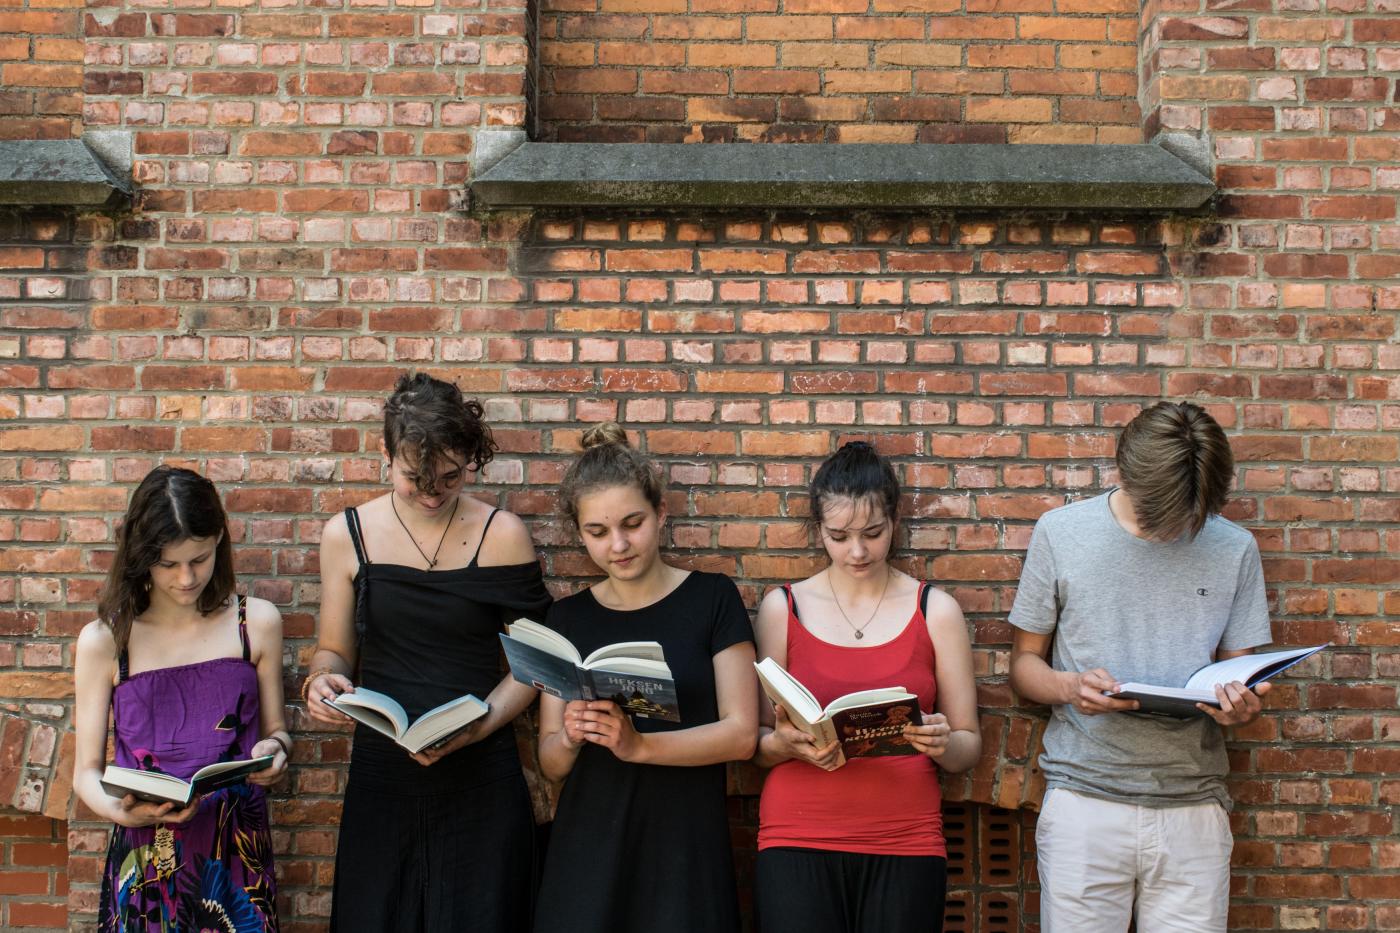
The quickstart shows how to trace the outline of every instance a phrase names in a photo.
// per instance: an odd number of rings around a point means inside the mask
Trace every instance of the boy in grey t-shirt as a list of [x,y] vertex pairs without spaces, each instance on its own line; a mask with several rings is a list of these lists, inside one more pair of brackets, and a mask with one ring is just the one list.
[[1231,844],[1224,779],[1228,769],[1221,727],[1247,723],[1258,717],[1267,683],[1251,690],[1238,682],[1216,690],[1221,708],[1201,706],[1205,716],[1183,720],[1134,713],[1137,704],[1104,695],[1127,681],[1177,685],[1211,661],[1240,655],[1272,640],[1258,548],[1249,533],[1219,516],[1233,477],[1233,458],[1220,425],[1195,404],[1162,402],[1143,412],[1124,429],[1116,451],[1121,488],[1048,512],[1036,524],[1010,618],[1016,630],[1011,667],[1011,683],[1023,697],[1053,706],[1041,762],[1048,788],[1037,830],[1043,933],[1123,933],[1134,913],[1140,933],[1226,931]]

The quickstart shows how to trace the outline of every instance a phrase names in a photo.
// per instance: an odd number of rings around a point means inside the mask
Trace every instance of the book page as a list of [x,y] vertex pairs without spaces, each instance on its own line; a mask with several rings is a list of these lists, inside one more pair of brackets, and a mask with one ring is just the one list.
[[566,659],[577,665],[582,665],[582,656],[568,639],[548,627],[521,617],[507,626],[507,632],[510,637],[560,658]]
[[611,658],[640,659],[665,663],[664,653],[661,645],[654,641],[639,641],[635,642],[623,642],[601,647],[590,654],[580,666],[587,668],[598,666],[598,662]]
[[1255,675],[1267,669],[1271,675],[1327,647],[1323,645],[1315,647],[1257,654],[1249,654],[1213,663],[1197,671],[1185,684],[1185,688],[1213,691],[1213,687],[1237,681],[1248,684]]
[[385,694],[362,687],[356,687],[355,691],[341,694],[331,704],[355,720],[395,738],[401,737],[408,727],[407,714],[401,705]]
[[792,718],[812,727],[825,716],[821,706],[812,693],[772,658],[766,658],[755,665],[761,683],[770,699],[786,708]]
[[424,713],[404,733],[399,743],[412,752],[416,752],[450,734],[455,732],[484,715],[488,710],[488,705],[469,693]]
[[827,715],[832,715],[841,710],[892,702],[917,700],[902,687],[890,687],[858,691],[838,698],[827,705],[826,710]]

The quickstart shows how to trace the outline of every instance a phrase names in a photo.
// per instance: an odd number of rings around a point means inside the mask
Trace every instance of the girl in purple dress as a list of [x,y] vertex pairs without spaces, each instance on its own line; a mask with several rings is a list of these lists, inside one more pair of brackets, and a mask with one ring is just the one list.
[[[280,614],[268,601],[237,596],[227,521],[217,492],[211,482],[189,470],[160,466],[147,475],[134,494],[117,538],[116,551],[99,607],[99,618],[85,626],[77,642],[75,790],[89,808],[114,822],[99,906],[99,929],[105,933],[193,933],[210,930],[251,933],[277,930],[272,850],[264,786],[275,782],[286,769],[290,744],[283,713]],[[117,765],[187,778],[209,763],[275,755],[273,763],[241,784],[214,791],[183,808],[110,796],[100,787],[111,716]]]

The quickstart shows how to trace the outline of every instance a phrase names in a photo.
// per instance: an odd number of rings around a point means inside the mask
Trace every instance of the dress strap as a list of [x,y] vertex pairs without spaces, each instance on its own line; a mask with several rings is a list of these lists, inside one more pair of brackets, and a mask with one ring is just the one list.
[[794,619],[800,619],[796,604],[791,584],[783,584],[781,588],[785,593],[790,617]]
[[237,604],[238,612],[239,635],[242,647],[242,660],[251,661],[251,649],[247,631],[246,608],[246,596],[239,596]]
[[476,567],[480,553],[485,541],[488,530],[495,516],[501,509],[495,508],[489,515],[484,525],[476,551],[467,567]]
[[362,564],[370,564],[363,541],[360,521],[357,508],[352,506],[344,509],[347,525],[358,560]]

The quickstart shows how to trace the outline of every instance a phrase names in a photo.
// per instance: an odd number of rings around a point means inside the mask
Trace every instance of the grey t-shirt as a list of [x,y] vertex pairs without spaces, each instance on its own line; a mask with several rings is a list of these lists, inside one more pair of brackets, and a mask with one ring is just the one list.
[[[1213,516],[1195,538],[1162,543],[1140,539],[1124,529],[1112,515],[1106,494],[1049,511],[1035,526],[1009,622],[1034,634],[1054,634],[1051,664],[1058,672],[1105,668],[1115,679],[1180,687],[1196,670],[1212,662],[1216,651],[1246,649],[1270,642],[1271,632],[1260,558],[1253,536],[1229,520]],[[1040,762],[1050,788],[1063,787],[1093,796],[1153,806],[1183,805],[1213,799],[1229,807],[1224,780],[1228,767],[1221,728],[1206,716],[1180,720],[1134,713],[1084,715],[1068,704],[1053,706]]]

